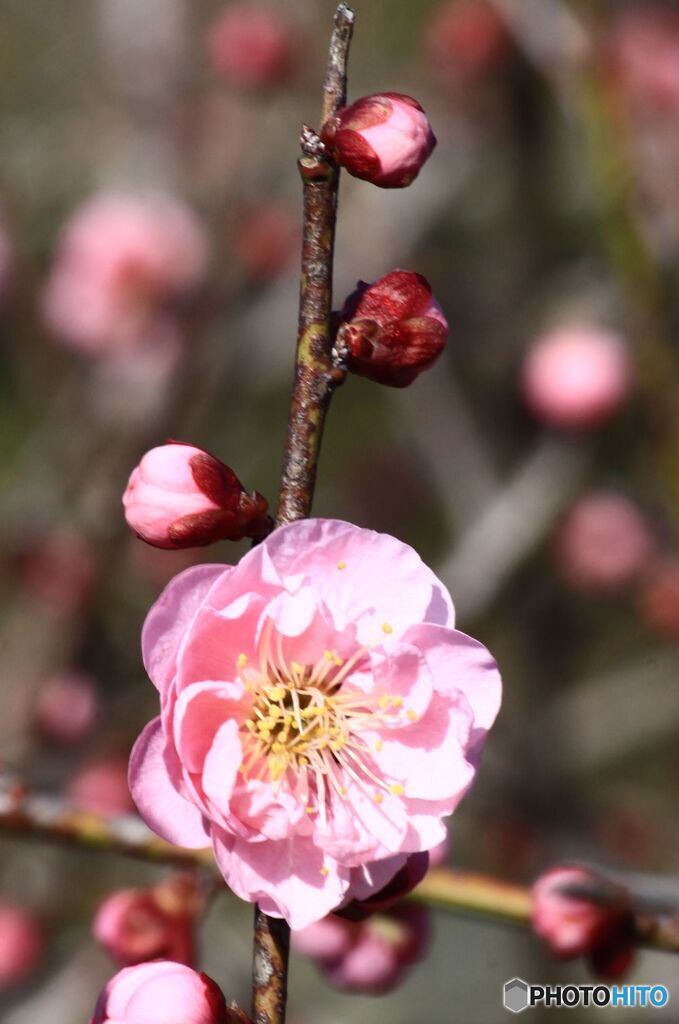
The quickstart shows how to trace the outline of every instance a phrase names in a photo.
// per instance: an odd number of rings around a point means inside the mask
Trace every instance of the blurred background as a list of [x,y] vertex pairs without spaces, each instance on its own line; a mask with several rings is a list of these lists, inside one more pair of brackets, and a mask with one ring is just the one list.
[[[505,678],[505,702],[476,786],[454,818],[448,864],[526,884],[557,859],[574,858],[614,869],[646,898],[678,899],[679,665],[679,381],[677,370],[679,235],[679,7],[650,0],[355,0],[356,21],[349,98],[384,89],[412,94],[425,106],[438,138],[438,149],[410,189],[384,191],[342,175],[335,306],[356,286],[400,266],[426,275],[451,324],[449,348],[433,370],[402,392],[353,377],[335,395],[324,443],[314,512],[394,534],[415,547],[451,588],[462,626],[491,647]],[[295,342],[301,199],[296,167],[300,122],[317,123],[333,3],[146,0],[0,0],[0,291],[0,750],[5,777],[100,814],[132,811],[125,782],[126,756],[157,703],[140,661],[139,634],[147,610],[172,575],[196,561],[234,560],[245,545],[171,553],[146,547],[124,525],[120,495],[143,451],[172,437],[207,447],[275,505]],[[158,883],[168,872],[105,855],[41,846],[0,834],[0,902],[27,912],[23,933],[0,915],[0,1015],[7,1024],[70,1024],[88,1019],[100,985],[115,969],[90,934],[94,909],[115,887]],[[396,992],[377,1001],[332,991],[308,960],[295,957],[290,1024],[373,1021],[487,1024],[502,1018],[501,983],[516,975],[538,982],[587,979],[580,967],[555,968],[530,934],[436,912],[429,954]],[[206,915],[200,963],[232,997],[248,1005],[251,908],[220,894]],[[673,957],[644,953],[630,980],[671,984],[678,973]]]

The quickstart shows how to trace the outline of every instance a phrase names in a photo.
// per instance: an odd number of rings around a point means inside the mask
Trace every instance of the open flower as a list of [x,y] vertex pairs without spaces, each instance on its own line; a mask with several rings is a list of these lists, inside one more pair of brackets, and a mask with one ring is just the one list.
[[453,811],[472,782],[484,738],[499,708],[500,682],[495,663],[482,644],[455,630],[453,608],[448,592],[412,549],[391,537],[335,520],[307,520],[279,528],[235,566],[205,565],[186,570],[169,585],[148,616],[143,638],[146,667],[160,694],[161,715],[146,727],[132,752],[129,783],[141,815],[156,832],[174,844],[196,848],[212,845],[226,882],[243,899],[259,902],[265,913],[286,918],[294,928],[302,928],[352,899],[361,900],[383,887],[405,865],[409,854],[436,846],[446,835],[442,819]]

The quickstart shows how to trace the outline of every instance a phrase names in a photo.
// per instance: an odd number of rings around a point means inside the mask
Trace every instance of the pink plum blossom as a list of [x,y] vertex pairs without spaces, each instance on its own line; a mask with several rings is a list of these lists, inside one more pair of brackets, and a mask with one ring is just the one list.
[[207,268],[208,248],[204,229],[192,211],[179,200],[160,194],[147,195],[101,194],[89,200],[75,211],[63,229],[58,242],[54,264],[43,293],[43,312],[46,325],[62,341],[86,355],[100,356],[151,340],[167,333],[164,324],[169,308],[188,295],[201,283]]
[[418,102],[405,94],[387,92],[364,97],[342,109],[323,126],[322,139],[336,162],[354,176],[384,188],[398,188],[407,186],[414,180],[436,146],[436,139],[426,114]]
[[164,958],[191,965],[194,959],[194,941],[193,930],[194,920],[201,903],[196,881],[190,875],[182,875],[168,880],[153,888],[119,890],[110,894],[99,906],[92,925],[94,937],[119,966],[127,966],[153,959]]
[[54,744],[67,745],[76,743],[86,737],[95,726],[99,711],[99,702],[96,685],[92,677],[85,673],[72,671],[58,674],[47,679],[38,692],[35,708],[35,725],[41,736]]
[[122,757],[115,755],[105,755],[96,758],[82,766],[70,781],[67,788],[67,798],[74,807],[80,810],[103,815],[123,815],[131,813],[134,808],[127,781],[127,765]]
[[588,494],[577,501],[566,514],[557,528],[554,540],[554,555],[561,574],[572,586],[593,591],[613,591],[632,584],[643,572],[653,554],[655,542],[650,528],[639,507],[623,495],[603,491]]
[[286,918],[293,928],[304,927],[351,899],[361,900],[382,888],[404,867],[410,854],[436,846],[445,836],[444,818],[451,814],[473,781],[483,743],[500,705],[500,679],[493,659],[480,643],[454,629],[454,610],[447,590],[410,547],[391,537],[338,521],[317,519],[284,525],[251,551],[235,566],[203,565],[185,571],[170,584],[148,616],[143,635],[145,664],[160,696],[161,715],[148,725],[135,745],[130,762],[130,786],[140,812],[150,827],[171,843],[191,848],[212,847],[226,882],[243,900],[257,901],[266,913]]
[[186,965],[167,960],[159,960],[123,969],[110,980],[101,994],[90,1024],[227,1024],[227,1014],[224,997],[216,984],[206,975],[196,972]]
[[293,68],[295,48],[293,27],[274,6],[246,1],[229,4],[210,28],[207,41],[208,54],[215,72],[233,86],[248,89],[271,87],[288,77]]
[[270,529],[266,500],[256,492],[248,495],[233,470],[208,452],[187,444],[173,442],[154,448],[146,453],[131,475],[123,497],[126,520],[139,537],[148,543],[161,548],[181,548],[208,544],[220,539],[240,540],[245,537],[259,537]]
[[0,991],[23,982],[35,969],[44,947],[44,937],[42,928],[32,913],[19,907],[3,903],[0,907]]
[[341,990],[371,995],[380,995],[392,990],[403,979],[407,968],[423,958],[429,942],[430,920],[426,907],[404,906],[360,922],[354,922],[332,915],[292,934],[293,947],[300,953],[314,960],[330,983]]
[[493,5],[484,0],[448,0],[433,10],[427,25],[424,41],[425,57],[444,84],[455,87],[478,78],[490,71],[503,59],[509,48],[510,37],[505,24]]
[[617,411],[629,395],[633,379],[630,358],[624,341],[613,332],[595,326],[573,324],[558,327],[539,338],[529,351],[523,364],[521,382],[525,400],[536,415],[553,426],[564,428],[592,427],[606,420]]
[[676,9],[664,8],[656,4],[637,4],[622,9],[612,22],[603,41],[604,61],[613,84],[621,97],[640,113],[669,112],[679,110],[679,13]]

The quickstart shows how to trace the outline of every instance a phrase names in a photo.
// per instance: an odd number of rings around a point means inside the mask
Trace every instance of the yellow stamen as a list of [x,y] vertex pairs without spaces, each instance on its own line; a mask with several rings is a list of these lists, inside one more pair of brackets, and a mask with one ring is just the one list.
[[326,878],[329,874],[329,869],[325,866],[320,869],[320,874]]
[[407,712],[407,716],[409,720],[413,721],[413,722],[417,720],[417,713],[413,709],[409,709]]
[[392,697],[392,706],[395,708],[400,708],[403,703],[403,698],[399,696]]
[[342,570],[346,568],[346,562],[340,562],[336,565],[338,570]]
[[403,785],[399,783],[393,783],[389,788],[389,792],[393,795],[398,797],[403,795],[405,791]]
[[240,669],[244,667],[248,662],[248,656],[244,653],[240,653],[237,658],[237,667]]
[[388,635],[389,634],[393,633],[393,627],[387,622],[386,622],[382,624],[382,629],[384,633]]

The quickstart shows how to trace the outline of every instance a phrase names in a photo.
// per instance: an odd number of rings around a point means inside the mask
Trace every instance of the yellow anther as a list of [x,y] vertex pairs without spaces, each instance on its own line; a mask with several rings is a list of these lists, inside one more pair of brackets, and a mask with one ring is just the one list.
[[383,695],[385,696],[380,697],[378,702],[380,708],[384,709],[388,707],[390,700],[389,696]]
[[331,662],[334,661],[335,655],[334,651],[329,650],[325,650],[323,655],[324,659]]
[[338,751],[342,750],[345,745],[346,747],[346,741],[343,739],[336,739],[330,741],[329,745],[331,750]]
[[284,728],[287,729],[292,725],[294,720],[292,715],[288,713],[284,714],[283,722]]
[[303,666],[298,663],[294,661],[290,664],[293,672],[299,675],[303,674]]
[[272,705],[268,708],[269,714],[269,719],[275,722],[282,714],[281,709],[276,705]]
[[338,570],[342,570],[346,568],[346,562],[342,561],[337,564],[337,568]]
[[417,713],[413,709],[409,709],[407,712],[407,716],[409,720],[413,721],[413,722],[417,720]]
[[344,659],[343,659],[337,655],[336,654],[333,658],[333,663],[338,667],[342,666],[344,663]]
[[306,806],[305,810],[307,814],[312,814],[316,813],[316,809],[312,806]]
[[395,783],[390,786],[389,791],[391,794],[398,797],[403,795],[405,791],[403,785],[399,783]]
[[325,866],[320,869],[320,874],[326,878],[329,874],[329,869]]
[[[298,760],[299,760],[299,762],[300,766],[304,767],[308,766],[310,762],[308,758],[304,756],[300,756]],[[306,744],[305,747],[306,749]]]
[[393,627],[387,622],[386,622],[382,624],[382,629],[384,633],[388,635],[389,634],[393,633]]
[[268,689],[267,691],[267,695],[271,701],[277,702],[283,700],[286,695],[286,688],[282,686],[276,686]]
[[340,787],[338,791],[339,796],[343,798],[347,796],[348,790],[344,787]]
[[380,752],[382,750],[383,746],[383,741],[379,738],[375,743],[375,744],[374,748],[376,752]]
[[267,720],[260,720],[256,723],[256,727],[261,733],[266,733],[270,732],[270,726]]
[[381,793],[377,792],[374,795],[374,799],[375,803],[380,804],[383,802],[383,796]]
[[247,730],[251,732],[255,730],[256,727],[254,721],[251,719],[247,719],[249,720],[245,720],[244,725]]
[[283,762],[276,760],[272,760],[270,764],[270,774],[273,781],[278,781],[285,772],[287,766]]
[[395,708],[400,708],[403,704],[403,698],[399,696],[392,697],[392,706]]
[[248,656],[244,653],[240,653],[237,658],[237,667],[240,669],[244,667],[248,662]]
[[279,754],[284,753],[286,748],[283,743],[277,741],[273,743],[271,749],[274,754]]

